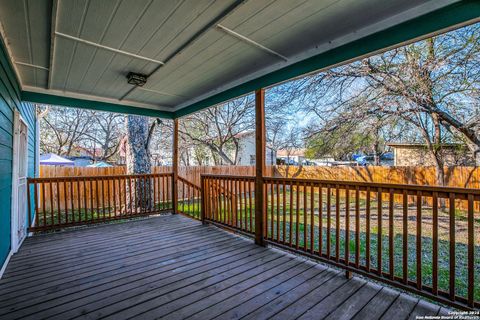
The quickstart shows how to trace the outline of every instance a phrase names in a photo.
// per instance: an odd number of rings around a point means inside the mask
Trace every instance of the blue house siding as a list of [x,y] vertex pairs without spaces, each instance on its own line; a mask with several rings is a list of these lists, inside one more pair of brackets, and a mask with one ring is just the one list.
[[36,132],[35,109],[33,104],[20,101],[20,89],[18,83],[2,42],[0,46],[0,267],[3,265],[10,251],[11,233],[11,212],[13,149],[13,132],[14,110],[18,110],[29,127],[28,138],[28,176],[35,176],[35,156]]

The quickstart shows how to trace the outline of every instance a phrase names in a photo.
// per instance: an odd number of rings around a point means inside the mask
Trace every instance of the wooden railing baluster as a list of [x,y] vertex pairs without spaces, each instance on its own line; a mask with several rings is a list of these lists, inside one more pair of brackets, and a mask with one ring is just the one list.
[[62,218],[61,209],[61,196],[59,179],[57,179],[56,182],[56,195],[57,211],[57,215],[58,225],[61,225],[61,216]]
[[286,223],[287,225],[286,218],[286,185],[285,181],[283,181],[282,188],[282,225],[283,229],[282,234],[282,241],[285,245],[286,241]]
[[299,210],[300,206],[299,197],[299,193],[300,189],[298,181],[295,185],[296,191],[296,219],[295,238],[295,246],[298,251],[299,248],[299,221]]
[[380,276],[382,275],[382,221],[383,219],[382,214],[383,216],[382,207],[382,189],[378,187],[377,192],[377,231],[377,271]]
[[467,208],[467,224],[468,234],[467,247],[468,245],[467,254],[467,273],[468,271],[467,280],[467,302],[468,306],[473,308],[474,306],[475,299],[474,295],[475,291],[475,256],[474,229],[474,225],[475,221],[474,216],[474,198],[472,194],[469,194],[467,200],[468,201]]
[[[35,227],[40,227],[39,220],[40,213],[39,210],[39,205],[38,194],[39,196],[38,184],[37,182],[33,182],[34,186],[34,207],[35,213],[33,211],[32,214],[35,214],[35,223]],[[33,226],[30,223],[29,227]],[[30,202],[30,197],[29,200]]]
[[67,223],[69,222],[68,219],[69,215],[68,210],[68,205],[67,188],[67,180],[63,180],[63,185],[64,197],[64,201],[65,217],[65,223],[69,224]]
[[46,183],[42,183],[42,202],[43,220],[43,226],[45,226],[47,225],[46,208],[46,193],[45,189]]
[[30,227],[32,224],[32,211],[31,196],[30,187],[31,187],[28,183],[27,186],[27,205],[28,225],[27,227]]
[[335,212],[335,242],[335,255],[336,261],[338,264],[340,257],[340,191],[338,183],[335,188],[335,207],[336,205]]
[[274,184],[272,183],[270,183],[270,202],[269,200],[270,208],[270,233],[269,237],[270,239],[274,239],[275,222],[274,209],[275,204],[274,197]]
[[403,247],[402,257],[403,267],[402,265],[403,277],[403,282],[404,284],[408,284],[408,195],[407,190],[403,190],[403,239],[402,243]]
[[304,248],[303,248],[306,252],[308,249],[308,241],[307,237],[308,229],[308,212],[307,193],[307,184],[303,182],[303,242]]
[[74,181],[70,181],[70,203],[72,211],[72,222],[75,223],[75,214],[74,197]]
[[319,198],[318,196],[319,202],[319,249],[319,256],[322,256],[323,252],[323,205],[323,190],[322,185],[319,185]]
[[371,228],[370,224],[371,220],[371,215],[370,211],[371,207],[371,202],[370,187],[367,187],[366,194],[366,246],[365,254],[366,258],[366,264],[365,266],[368,273],[370,270],[370,236]]
[[94,179],[93,177],[89,179],[90,189],[91,190],[90,197],[90,210],[91,208],[90,217],[90,223],[94,221],[94,202],[95,194],[93,190],[94,190],[93,185],[93,179]]
[[289,222],[289,243],[290,247],[293,246],[293,204],[293,186],[292,182],[290,182],[289,187],[290,191],[290,195]]
[[313,254],[314,252],[314,239],[315,235],[314,234],[315,230],[314,225],[315,225],[314,212],[315,208],[314,203],[314,190],[315,192],[314,184],[310,184],[310,253]]
[[449,263],[449,297],[451,301],[455,301],[456,296],[455,291],[455,265],[456,261],[455,252],[455,194],[450,192],[449,197],[449,235],[450,239],[449,248]]
[[279,188],[280,184],[279,183],[275,183],[276,187],[276,227],[276,237],[277,243],[280,239],[280,201]]
[[54,210],[53,191],[53,185],[51,180],[49,185],[50,187],[50,203],[51,221],[51,225],[54,225]]
[[350,192],[348,184],[345,188],[345,245],[344,249],[345,253],[345,265],[349,266],[349,259],[350,251],[349,253],[350,235]]
[[254,191],[251,186],[252,186],[252,182],[250,181],[248,181],[249,199],[249,222],[250,226],[249,227],[249,231],[253,233],[254,232],[253,225],[254,227],[253,220],[254,222],[253,217],[252,203],[253,203],[252,198],[252,194]]
[[421,290],[422,286],[422,195],[421,191],[417,191],[417,195],[416,198],[417,202],[416,231],[417,234],[416,239],[416,256],[417,260],[416,262],[417,266],[416,275],[417,289]]
[[327,259],[331,259],[330,249],[331,251],[331,189],[329,184],[328,183],[326,191],[327,203],[326,202],[327,210],[327,221],[326,240],[326,251]]
[[434,295],[438,295],[438,193],[433,191],[432,198],[432,229],[433,227],[432,234],[432,292]]
[[394,224],[394,192],[392,188],[390,188],[389,193],[389,275],[391,280],[395,279],[394,278]]
[[359,186],[356,186],[355,189],[355,267],[358,269],[360,265],[360,195]]

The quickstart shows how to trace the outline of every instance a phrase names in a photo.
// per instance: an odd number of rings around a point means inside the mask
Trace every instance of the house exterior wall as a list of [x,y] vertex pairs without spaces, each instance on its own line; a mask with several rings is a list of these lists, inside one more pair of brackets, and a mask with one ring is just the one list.
[[13,141],[13,133],[14,111],[19,110],[20,114],[28,126],[28,176],[34,176],[36,169],[36,116],[35,109],[33,104],[20,101],[20,89],[15,75],[4,46],[3,41],[0,46],[0,206],[0,268],[3,266],[10,253],[11,245],[11,216],[12,194]]
[[[239,140],[238,161],[238,165],[245,166],[251,165],[255,165],[255,157],[256,153],[255,144],[255,132],[247,135],[242,136]],[[266,158],[266,165],[276,165],[276,152],[270,148],[267,147],[265,156]]]
[[[410,147],[407,146],[403,147],[394,147],[394,166],[433,166],[435,165],[433,156],[429,152],[425,147]],[[457,149],[451,148],[447,148],[443,150],[443,156],[445,160],[445,166],[462,165],[471,165],[473,161],[473,157],[469,154],[464,151],[465,150],[460,151]]]
[[283,160],[288,163],[291,162],[298,163],[296,164],[301,164],[307,159],[303,156],[296,155],[292,155],[290,156],[286,156],[278,157],[278,158]]

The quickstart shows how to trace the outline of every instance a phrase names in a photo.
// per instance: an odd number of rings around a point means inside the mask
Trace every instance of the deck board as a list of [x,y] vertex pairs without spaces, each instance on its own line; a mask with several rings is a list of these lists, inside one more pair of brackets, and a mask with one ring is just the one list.
[[449,310],[357,277],[347,280],[342,272],[275,249],[256,246],[252,241],[179,215],[171,215],[85,228],[27,238],[18,253],[13,256],[0,283],[0,319],[125,319],[129,318],[146,319],[160,318],[173,319],[345,319],[413,318],[417,315],[444,313]]

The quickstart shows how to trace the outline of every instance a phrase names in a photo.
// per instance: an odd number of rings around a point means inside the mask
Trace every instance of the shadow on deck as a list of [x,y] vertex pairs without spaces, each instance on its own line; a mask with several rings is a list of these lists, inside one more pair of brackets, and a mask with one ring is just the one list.
[[234,319],[238,318],[255,319],[273,318],[278,319],[351,319],[404,319],[418,315],[445,314],[447,310],[427,302],[357,277],[346,280],[344,273],[274,249],[256,246],[251,241],[179,215],[170,215],[27,238],[19,252],[12,259],[0,284],[0,319],[69,319],[74,318],[97,319],[124,319],[129,318],[150,319],[163,317],[167,319]]

